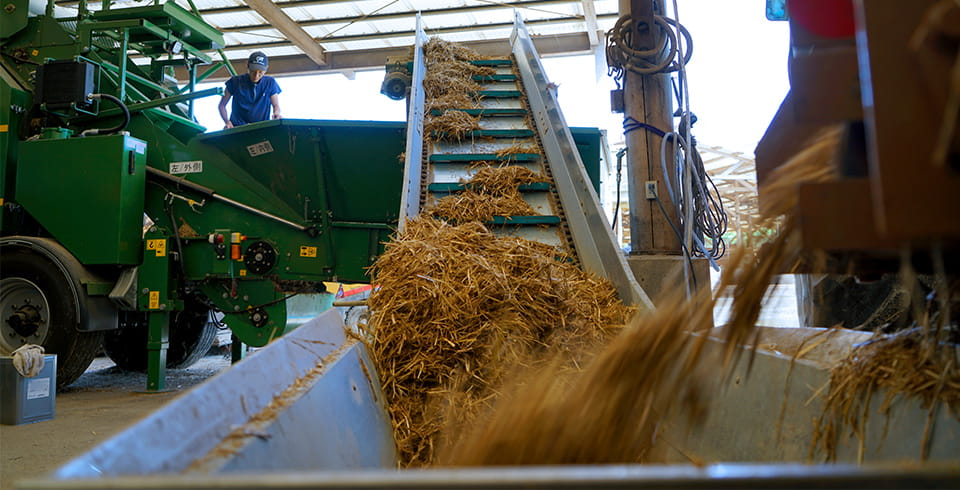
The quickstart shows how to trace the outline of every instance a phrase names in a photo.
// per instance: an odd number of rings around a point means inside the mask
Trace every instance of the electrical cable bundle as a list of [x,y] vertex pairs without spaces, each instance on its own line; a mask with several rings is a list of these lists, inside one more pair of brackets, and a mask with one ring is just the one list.
[[[688,31],[676,19],[655,15],[657,39],[653,49],[634,49],[635,37],[641,27],[628,16],[621,17],[613,29],[607,32],[607,53],[608,73],[615,78],[618,87],[626,69],[641,75],[676,72],[679,84],[674,83],[674,95],[680,108],[674,116],[681,118],[678,131],[669,132],[633,118],[626,113],[623,124],[624,134],[640,129],[648,131],[661,137],[660,162],[665,181],[665,187],[680,216],[679,223],[674,223],[659,196],[655,194],[655,200],[680,241],[683,253],[687,258],[688,285],[697,286],[692,273],[691,257],[706,257],[715,269],[720,270],[715,261],[725,254],[726,248],[723,236],[728,226],[728,218],[722,204],[718,189],[707,173],[690,130],[697,118],[690,111],[685,67],[692,53],[692,40]],[[673,162],[667,162],[668,143],[673,145]],[[676,14],[677,8],[675,0],[673,7]]]
[[[672,201],[678,204],[682,212],[689,201],[692,206],[693,230],[693,238],[695,245],[691,251],[694,257],[707,257],[712,261],[720,258],[725,254],[726,246],[723,236],[728,227],[728,217],[724,209],[718,189],[706,171],[702,158],[696,148],[696,141],[691,135],[689,139],[692,152],[687,146],[687,130],[681,125],[681,131],[667,134],[661,142],[661,168],[667,181],[667,188]],[[691,195],[688,201],[683,192],[684,163],[689,155],[691,178]],[[669,169],[666,159],[667,142],[672,142],[674,146],[674,165]],[[689,119],[695,123],[696,117],[691,114]],[[682,218],[687,213],[681,213]],[[709,239],[709,243],[703,239]]]

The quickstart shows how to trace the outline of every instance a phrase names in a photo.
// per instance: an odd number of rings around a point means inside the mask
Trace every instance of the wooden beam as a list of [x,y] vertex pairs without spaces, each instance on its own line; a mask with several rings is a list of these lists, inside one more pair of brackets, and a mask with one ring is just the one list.
[[246,0],[247,5],[257,12],[268,22],[281,32],[311,60],[319,66],[323,66],[327,64],[324,50],[299,24],[284,13],[279,7],[269,0]]
[[[275,76],[316,74],[383,69],[388,57],[401,57],[409,55],[409,46],[388,48],[344,51],[329,51],[325,53],[329,63],[319,67],[304,55],[280,56],[271,58],[271,74]],[[539,53],[543,56],[581,54],[590,52],[589,40],[584,32],[571,34],[540,36],[534,38],[534,43]],[[501,54],[510,51],[509,39],[496,39],[461,43],[483,55]],[[204,81],[213,82],[225,80],[230,77],[225,68],[221,70]],[[176,78],[182,82],[188,78],[182,67],[176,67]],[[245,71],[245,60],[233,60],[234,66]]]
[[[408,42],[412,44],[414,33],[412,29],[402,31],[379,32],[368,34],[358,34],[331,36],[323,39],[324,44],[355,41],[363,41],[391,39],[404,44]],[[509,22],[495,23],[464,26],[455,26],[432,28],[429,32],[430,36],[438,35],[453,34],[469,32],[479,32],[503,29],[509,29],[513,27],[513,21]],[[285,46],[289,46],[291,42],[286,40],[235,44],[224,48],[225,51],[240,50],[263,49]],[[526,22],[527,27],[533,27],[559,25],[582,22],[582,18],[577,16],[530,21]],[[598,20],[611,20],[617,18],[617,14],[598,14]],[[550,38],[554,36],[535,36],[535,38]],[[592,49],[588,46],[581,51],[588,52]],[[577,30],[576,34],[585,34]]]
[[[506,2],[471,6],[449,7],[421,10],[420,14],[425,19],[435,16],[481,12],[487,12],[515,8],[529,8],[546,6],[571,4],[571,0],[534,0],[528,1]],[[365,24],[388,20],[410,19],[415,17],[417,11],[399,11],[401,12],[376,13],[363,16],[361,21]],[[329,25],[339,25],[357,21],[362,17],[354,16],[329,17],[297,21],[302,26],[307,27]],[[221,32],[241,32],[271,28],[274,26],[261,24],[252,25],[237,25],[220,27]],[[200,11],[204,17],[221,13],[246,12],[250,10],[243,7],[228,7]],[[276,5],[282,8],[296,6],[296,2],[281,2]]]
[[599,29],[597,21],[597,17],[594,0],[582,0],[582,3],[586,26],[587,33],[589,38],[590,46],[595,48],[599,43],[599,38],[598,33]]

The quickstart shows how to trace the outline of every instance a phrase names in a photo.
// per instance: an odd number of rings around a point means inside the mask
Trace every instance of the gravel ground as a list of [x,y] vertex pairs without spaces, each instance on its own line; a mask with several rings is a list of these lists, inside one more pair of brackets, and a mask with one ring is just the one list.
[[[58,393],[63,394],[90,391],[137,391],[145,389],[147,378],[146,373],[125,371],[116,366],[109,358],[104,356],[96,358],[91,365],[81,377],[68,387]],[[230,357],[229,353],[208,355],[189,368],[183,369],[167,369],[166,383],[169,390],[181,390],[191,387],[204,381],[230,366]]]

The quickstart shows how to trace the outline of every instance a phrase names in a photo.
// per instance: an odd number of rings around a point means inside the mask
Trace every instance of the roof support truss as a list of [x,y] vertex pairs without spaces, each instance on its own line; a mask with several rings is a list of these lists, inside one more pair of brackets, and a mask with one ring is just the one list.
[[324,50],[299,24],[288,16],[275,4],[269,0],[246,0],[247,5],[261,15],[264,19],[275,27],[282,33],[294,44],[303,51],[306,56],[319,66],[327,65]]

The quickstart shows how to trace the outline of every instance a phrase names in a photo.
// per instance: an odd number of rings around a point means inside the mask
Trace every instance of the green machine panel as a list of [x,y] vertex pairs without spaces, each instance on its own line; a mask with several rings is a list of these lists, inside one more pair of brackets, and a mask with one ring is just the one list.
[[600,195],[600,186],[601,182],[600,175],[601,144],[601,132],[598,128],[575,127],[571,127],[570,130],[584,166],[597,194]]
[[134,265],[140,263],[144,201],[146,143],[130,136],[114,135],[79,138],[39,140],[20,144],[15,199],[59,241],[85,265],[106,264]]

